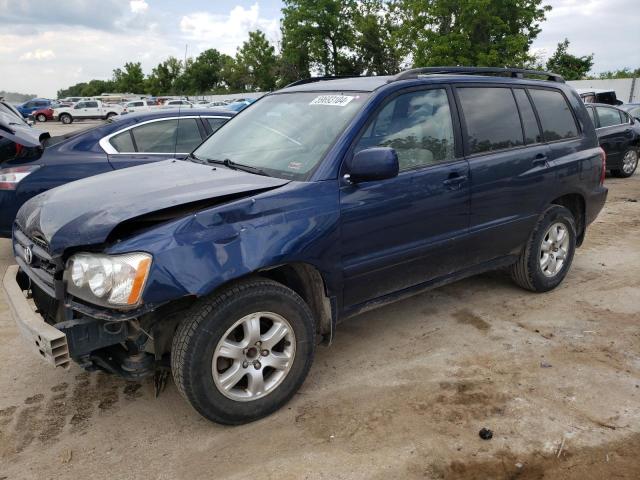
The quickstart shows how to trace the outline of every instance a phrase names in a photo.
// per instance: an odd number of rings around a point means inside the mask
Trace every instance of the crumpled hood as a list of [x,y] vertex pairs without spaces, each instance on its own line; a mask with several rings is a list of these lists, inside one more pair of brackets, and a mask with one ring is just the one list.
[[287,184],[289,180],[256,175],[219,166],[204,165],[186,161],[169,160],[120,170],[87,178],[50,190],[30,199],[18,212],[17,223],[28,236],[47,241],[51,255],[61,254],[68,247],[103,243],[112,231],[121,222],[162,210],[201,201],[274,188]]
[[45,132],[39,129],[30,127],[26,122],[4,112],[0,112],[0,137],[4,137],[16,143],[29,147],[36,147],[40,145],[40,140]]

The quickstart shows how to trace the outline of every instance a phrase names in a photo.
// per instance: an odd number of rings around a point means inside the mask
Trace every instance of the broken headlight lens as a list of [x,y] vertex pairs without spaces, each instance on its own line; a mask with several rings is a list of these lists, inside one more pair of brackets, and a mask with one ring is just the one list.
[[79,253],[69,258],[65,275],[68,293],[93,304],[107,307],[120,308],[127,308],[139,305],[150,267],[152,258],[148,253],[132,253],[120,255],[109,255],[85,253]]

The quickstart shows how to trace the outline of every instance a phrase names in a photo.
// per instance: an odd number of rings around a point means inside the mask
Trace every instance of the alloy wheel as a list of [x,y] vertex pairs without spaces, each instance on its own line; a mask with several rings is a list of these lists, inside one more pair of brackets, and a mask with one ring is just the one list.
[[548,277],[553,277],[559,273],[562,269],[569,253],[570,243],[569,231],[563,223],[557,222],[552,224],[546,232],[541,243],[539,261],[540,267],[543,274]]
[[287,376],[293,364],[296,346],[295,335],[290,323],[283,316],[270,312],[257,312],[246,316],[238,320],[225,332],[215,349],[212,360],[212,373],[215,384],[221,393],[232,400],[245,402],[256,400],[265,396],[277,388]]
[[623,158],[623,162],[622,169],[625,174],[629,175],[634,172],[637,166],[638,162],[638,153],[634,150],[628,150]]

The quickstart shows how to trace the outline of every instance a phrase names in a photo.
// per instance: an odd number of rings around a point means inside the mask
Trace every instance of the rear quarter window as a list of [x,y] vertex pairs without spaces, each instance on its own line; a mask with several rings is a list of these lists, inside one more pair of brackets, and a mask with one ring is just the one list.
[[530,89],[529,92],[537,111],[542,127],[545,141],[554,141],[573,138],[578,136],[578,130],[576,122],[571,109],[564,96],[561,92],[554,90]]
[[520,146],[524,144],[523,134],[515,99],[510,88],[504,87],[459,87],[457,90],[461,105],[467,130],[469,153],[474,154],[497,150],[501,150]]

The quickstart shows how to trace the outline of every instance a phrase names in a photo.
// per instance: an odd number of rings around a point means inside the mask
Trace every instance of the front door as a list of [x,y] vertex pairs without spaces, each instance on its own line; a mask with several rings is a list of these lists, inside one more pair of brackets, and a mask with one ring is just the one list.
[[456,155],[454,121],[452,117],[451,96],[447,87],[415,90],[398,94],[379,109],[357,142],[352,153],[375,146],[391,147],[397,151],[401,173],[393,179],[352,184],[343,179],[340,192],[341,214],[342,258],[344,277],[343,307],[348,308],[446,275],[461,269],[465,264],[465,252],[461,246],[468,228],[469,214],[469,170],[467,161]]

